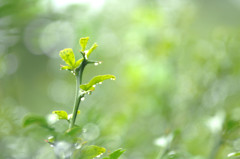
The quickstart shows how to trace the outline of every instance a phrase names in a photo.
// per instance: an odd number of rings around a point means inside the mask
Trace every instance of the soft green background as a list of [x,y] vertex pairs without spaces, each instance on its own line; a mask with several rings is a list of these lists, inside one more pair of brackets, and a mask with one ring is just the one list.
[[[80,37],[90,36],[89,47],[96,41],[99,46],[92,55],[92,59],[103,61],[99,66],[88,66],[84,73],[83,82],[88,82],[93,76],[101,74],[113,74],[117,77],[117,81],[107,81],[100,85],[92,95],[87,97],[80,107],[81,113],[77,119],[77,123],[90,131],[86,136],[92,144],[103,146],[112,151],[120,147],[127,150],[121,159],[156,159],[165,149],[165,142],[171,134],[175,135],[166,158],[191,159],[206,159],[214,152],[214,147],[217,147],[216,159],[225,159],[229,153],[240,150],[239,125],[240,111],[240,3],[236,0],[136,0],[79,0],[77,4],[66,5],[67,0],[0,0],[0,159],[49,159],[53,158],[53,150],[44,140],[47,136],[37,130],[27,134],[20,124],[24,115],[31,113],[45,116],[55,110],[65,110],[71,114],[73,104],[75,87],[74,77],[68,71],[60,71],[60,64],[65,64],[58,55],[60,50],[66,48],[73,48],[77,55],[79,47],[78,41]],[[220,146],[214,146],[223,133],[225,133]]]

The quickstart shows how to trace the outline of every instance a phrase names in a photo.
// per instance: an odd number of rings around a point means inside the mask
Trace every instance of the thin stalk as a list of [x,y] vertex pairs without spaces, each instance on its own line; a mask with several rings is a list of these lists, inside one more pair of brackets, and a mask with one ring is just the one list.
[[167,145],[164,149],[164,150],[159,152],[156,158],[157,159],[162,159],[166,156],[164,155],[168,155],[166,154],[168,153],[170,149],[170,145]]
[[72,119],[70,123],[69,128],[72,128],[74,125],[76,120],[77,114],[77,112],[79,108],[81,102],[81,98],[85,97],[83,96],[85,95],[81,95],[80,92],[80,86],[82,83],[82,77],[83,71],[86,65],[86,63],[85,58],[84,60],[79,68],[79,69],[76,70],[76,88],[75,97],[75,101],[72,114],[73,114]]
[[216,140],[214,144],[214,146],[211,152],[210,151],[209,159],[216,159],[219,149],[222,144],[222,136],[219,134],[216,138]]

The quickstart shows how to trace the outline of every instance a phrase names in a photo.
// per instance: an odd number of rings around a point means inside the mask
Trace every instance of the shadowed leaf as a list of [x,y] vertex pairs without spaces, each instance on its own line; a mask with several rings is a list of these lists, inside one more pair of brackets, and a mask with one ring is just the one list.
[[33,115],[28,115],[24,117],[23,122],[23,127],[28,127],[26,126],[34,125],[34,124],[45,128],[52,129],[48,124],[48,123],[45,117]]

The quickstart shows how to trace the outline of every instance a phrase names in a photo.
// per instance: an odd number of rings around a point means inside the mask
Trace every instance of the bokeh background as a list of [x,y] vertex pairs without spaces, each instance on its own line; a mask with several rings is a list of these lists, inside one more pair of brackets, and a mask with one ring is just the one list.
[[107,81],[100,85],[92,95],[87,97],[80,107],[81,112],[76,122],[87,130],[85,137],[93,144],[103,146],[112,151],[120,147],[127,150],[120,159],[160,159],[163,153],[165,158],[188,159],[225,159],[229,153],[240,150],[240,135],[239,131],[240,107],[240,2],[236,0],[131,0],[29,0],[0,0],[0,159],[49,159],[54,158],[53,150],[44,140],[47,136],[37,130],[28,133],[21,127],[22,120],[25,115],[31,113],[46,116],[55,110],[65,110],[71,114],[74,98],[75,80],[71,73],[64,71],[60,71],[60,64],[65,64],[58,55],[59,51],[65,48],[72,48],[77,54],[79,47],[78,41],[80,37],[90,36],[89,47],[96,41],[99,46],[92,55],[92,59],[103,61],[99,66],[88,66],[84,72],[83,83],[88,82],[94,75],[105,74],[113,74],[117,76],[117,81]]

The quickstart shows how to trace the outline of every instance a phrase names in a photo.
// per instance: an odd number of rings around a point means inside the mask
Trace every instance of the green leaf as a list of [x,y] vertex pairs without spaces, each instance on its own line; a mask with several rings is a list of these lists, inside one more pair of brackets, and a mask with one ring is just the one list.
[[81,152],[81,157],[79,158],[84,159],[93,159],[94,157],[101,156],[106,151],[105,148],[93,145],[89,145],[91,146],[84,147]]
[[42,117],[43,116],[32,115],[28,115],[24,117],[23,122],[23,127],[26,127],[32,125],[36,124],[34,125],[39,125],[39,126],[51,129],[49,126],[47,121],[46,118]]
[[88,84],[80,85],[80,88],[85,91],[93,91],[95,89],[95,85],[97,84],[101,84],[104,80],[110,79],[114,80],[117,78],[113,75],[98,75],[100,76],[96,76],[93,78],[91,80]]
[[59,54],[61,58],[65,61],[65,63],[71,67],[72,70],[75,66],[75,57],[72,49],[70,48],[66,48],[68,49],[61,50]]
[[96,43],[94,43],[91,48],[87,51],[86,52],[86,57],[88,58],[90,55],[98,46]]
[[75,68],[78,68],[82,62],[83,60],[83,58],[79,59],[75,64]]
[[61,110],[59,111],[53,111],[52,114],[56,114],[58,117],[58,119],[64,119],[68,120],[68,116],[67,112]]
[[240,156],[240,152],[235,152],[228,154],[228,157],[235,157]]
[[80,38],[79,42],[81,46],[81,50],[83,53],[85,49],[89,39],[89,37],[83,37],[85,38]]
[[117,159],[126,151],[122,149],[119,149],[115,151],[109,155],[110,159]]
[[72,68],[73,67],[67,66],[65,66],[61,65],[61,70],[71,70]]
[[68,129],[65,133],[65,135],[69,135],[70,136],[75,137],[79,135],[80,135],[81,131],[82,133],[82,128],[80,127],[75,126],[75,127]]
[[105,159],[117,159],[126,151],[124,150],[120,148],[120,149],[117,150],[110,154],[109,157],[102,158]]

